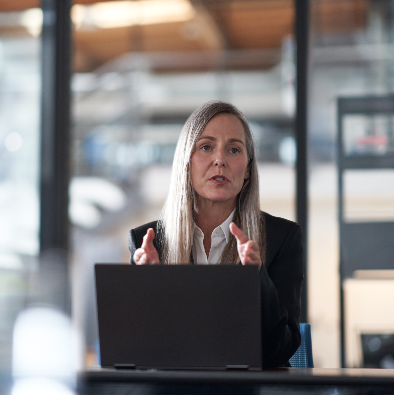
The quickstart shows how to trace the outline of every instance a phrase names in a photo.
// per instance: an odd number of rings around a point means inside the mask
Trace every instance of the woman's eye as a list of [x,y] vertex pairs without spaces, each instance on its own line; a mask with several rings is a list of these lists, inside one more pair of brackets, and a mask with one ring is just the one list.
[[201,150],[208,151],[210,150],[210,146],[209,145],[205,145],[201,147],[203,149]]
[[239,151],[239,149],[237,148],[231,148],[230,151],[232,153],[238,153]]

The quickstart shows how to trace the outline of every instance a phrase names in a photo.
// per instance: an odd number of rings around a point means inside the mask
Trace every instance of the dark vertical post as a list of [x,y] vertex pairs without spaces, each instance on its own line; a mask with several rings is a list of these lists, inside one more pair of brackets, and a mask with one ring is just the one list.
[[308,318],[307,311],[307,264],[308,218],[308,195],[307,191],[308,181],[308,163],[307,159],[308,155],[308,130],[307,126],[308,122],[307,114],[308,106],[308,59],[309,37],[309,0],[294,0],[295,12],[295,28],[297,55],[296,56],[296,65],[297,69],[296,73],[297,89],[295,133],[297,146],[296,175],[296,218],[301,227],[303,232],[304,248],[304,279],[301,297],[301,322],[307,322]]
[[70,85],[71,63],[71,25],[70,16],[71,0],[42,0],[43,21],[42,34],[42,88],[41,131],[41,166],[40,243],[41,263],[48,261],[48,253],[51,257],[50,261],[59,268],[58,276],[63,276],[65,289],[58,290],[59,295],[64,295],[64,299],[61,307],[69,310],[67,281],[68,277],[67,260],[69,226],[68,225],[68,195],[69,173],[70,121]]
[[[343,103],[346,103],[345,99],[339,98],[337,100],[337,152],[338,198],[338,212],[339,234],[339,238],[343,233],[343,205],[344,201],[343,178],[344,165],[343,160],[343,140],[342,119],[344,115],[343,107]],[[340,349],[341,367],[345,369],[345,318],[344,297],[343,282],[344,278],[343,273],[343,254],[342,252],[343,246],[340,241],[340,260],[339,264],[340,286]]]
[[68,249],[68,193],[69,171],[70,111],[70,86],[71,30],[70,14],[71,0],[42,0],[43,19],[42,38],[42,99],[41,122],[41,211],[40,248],[41,252],[53,248]]

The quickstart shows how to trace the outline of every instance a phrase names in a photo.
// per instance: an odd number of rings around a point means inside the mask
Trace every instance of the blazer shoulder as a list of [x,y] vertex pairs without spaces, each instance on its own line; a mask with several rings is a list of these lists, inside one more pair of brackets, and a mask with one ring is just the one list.
[[274,216],[268,213],[261,211],[263,212],[261,212],[264,218],[265,225],[267,233],[271,231],[287,234],[292,228],[300,228],[300,227],[296,222],[280,217]]
[[152,221],[152,222],[142,225],[131,230],[135,234],[137,238],[143,237],[146,233],[149,228],[153,228],[155,232],[156,233],[158,221]]
[[284,247],[285,246],[294,246],[297,251],[302,249],[302,234],[301,227],[296,222],[279,217],[274,216],[264,212],[263,214],[265,225],[267,255],[266,256],[267,268]]
[[[128,240],[130,256],[130,264],[134,263],[133,258],[134,253],[137,249],[141,247],[143,239],[146,233],[149,228],[153,228],[157,235],[157,227],[158,221],[154,221],[130,230]],[[153,243],[156,249],[158,249],[156,238],[156,234]]]

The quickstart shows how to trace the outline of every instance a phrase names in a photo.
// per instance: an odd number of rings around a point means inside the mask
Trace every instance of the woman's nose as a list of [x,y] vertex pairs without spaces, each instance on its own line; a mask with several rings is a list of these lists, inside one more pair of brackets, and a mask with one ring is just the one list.
[[223,157],[224,156],[218,156],[215,160],[215,166],[221,167],[225,166],[225,161]]

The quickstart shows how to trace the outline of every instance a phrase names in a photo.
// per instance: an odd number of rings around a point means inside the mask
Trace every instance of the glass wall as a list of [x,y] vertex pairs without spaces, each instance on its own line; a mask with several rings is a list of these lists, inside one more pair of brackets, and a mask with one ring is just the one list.
[[261,190],[261,208],[273,214],[294,220],[294,173],[295,147],[293,133],[295,99],[294,94],[294,39],[292,35],[294,13],[292,1],[206,1],[199,3],[182,0],[140,1],[97,3],[89,6],[75,5],[72,11],[74,25],[73,128],[73,172],[70,213],[73,226],[72,233],[75,275],[74,292],[76,317],[83,330],[94,362],[94,347],[97,340],[93,279],[93,263],[98,262],[129,262],[127,235],[130,229],[158,218],[167,194],[175,146],[183,124],[194,109],[209,100],[220,99],[232,102],[242,110],[249,120],[257,142]]
[[35,266],[39,248],[39,160],[40,78],[40,45],[41,11],[37,9],[20,12],[0,12],[0,219],[0,367],[8,369],[10,364],[12,328],[16,315],[24,305],[28,287],[27,278]]
[[[316,366],[333,367],[340,365],[340,284],[339,270],[340,250],[347,244],[344,235],[339,234],[339,221],[358,225],[384,222],[391,223],[393,216],[394,192],[393,188],[394,162],[384,168],[367,169],[372,162],[368,162],[359,168],[344,170],[344,202],[345,216],[340,219],[338,211],[339,196],[338,183],[338,154],[337,149],[338,117],[337,107],[339,98],[376,96],[381,97],[394,93],[394,2],[390,0],[316,0],[311,3],[311,20],[312,24],[310,60],[311,64],[309,107],[310,155],[311,161],[310,165],[309,296],[309,309],[314,345],[314,357]],[[344,309],[346,366],[389,367],[394,349],[384,337],[394,333],[394,323],[392,315],[387,316],[384,306],[392,297],[393,284],[388,271],[384,273],[385,281],[375,279],[383,276],[383,272],[364,271],[344,280]],[[384,157],[392,154],[393,129],[392,116],[379,114],[379,107],[376,115],[352,114],[345,117],[341,124],[345,134],[343,139],[346,155],[366,159],[372,155]],[[372,248],[380,248],[381,233],[369,232]],[[370,353],[380,355],[375,365],[367,364]],[[380,263],[378,259],[368,263],[380,269]],[[342,254],[342,264],[346,264],[346,256]],[[367,343],[372,339],[371,348]]]
[[[294,170],[295,46],[293,34],[294,18],[293,2],[285,0],[208,1],[197,3],[186,0],[142,0],[75,5],[71,8],[74,27],[72,161],[69,214],[72,225],[73,314],[85,335],[88,363],[94,363],[97,334],[93,279],[94,262],[128,262],[127,239],[129,229],[158,218],[167,193],[174,151],[182,125],[193,110],[208,100],[221,99],[231,101],[242,110],[249,120],[257,142],[262,210],[294,220]],[[311,26],[309,116],[310,169],[309,184],[309,319],[312,323],[315,367],[335,367],[340,365],[340,250],[344,244],[339,224],[393,224],[393,166],[344,170],[344,217],[339,219],[338,159],[337,144],[339,98],[364,97],[383,97],[394,92],[394,0],[314,0],[311,4]],[[39,207],[38,185],[39,145],[40,30],[42,17],[39,9],[0,14],[0,303],[0,363],[9,366],[11,329],[16,315],[26,301],[29,275],[34,271],[38,249]],[[392,367],[394,322],[383,306],[393,298],[393,271],[357,270],[343,282],[346,365]],[[345,153],[349,156],[390,158],[394,141],[393,115],[380,113],[378,108],[375,114],[349,114],[343,120]]]

